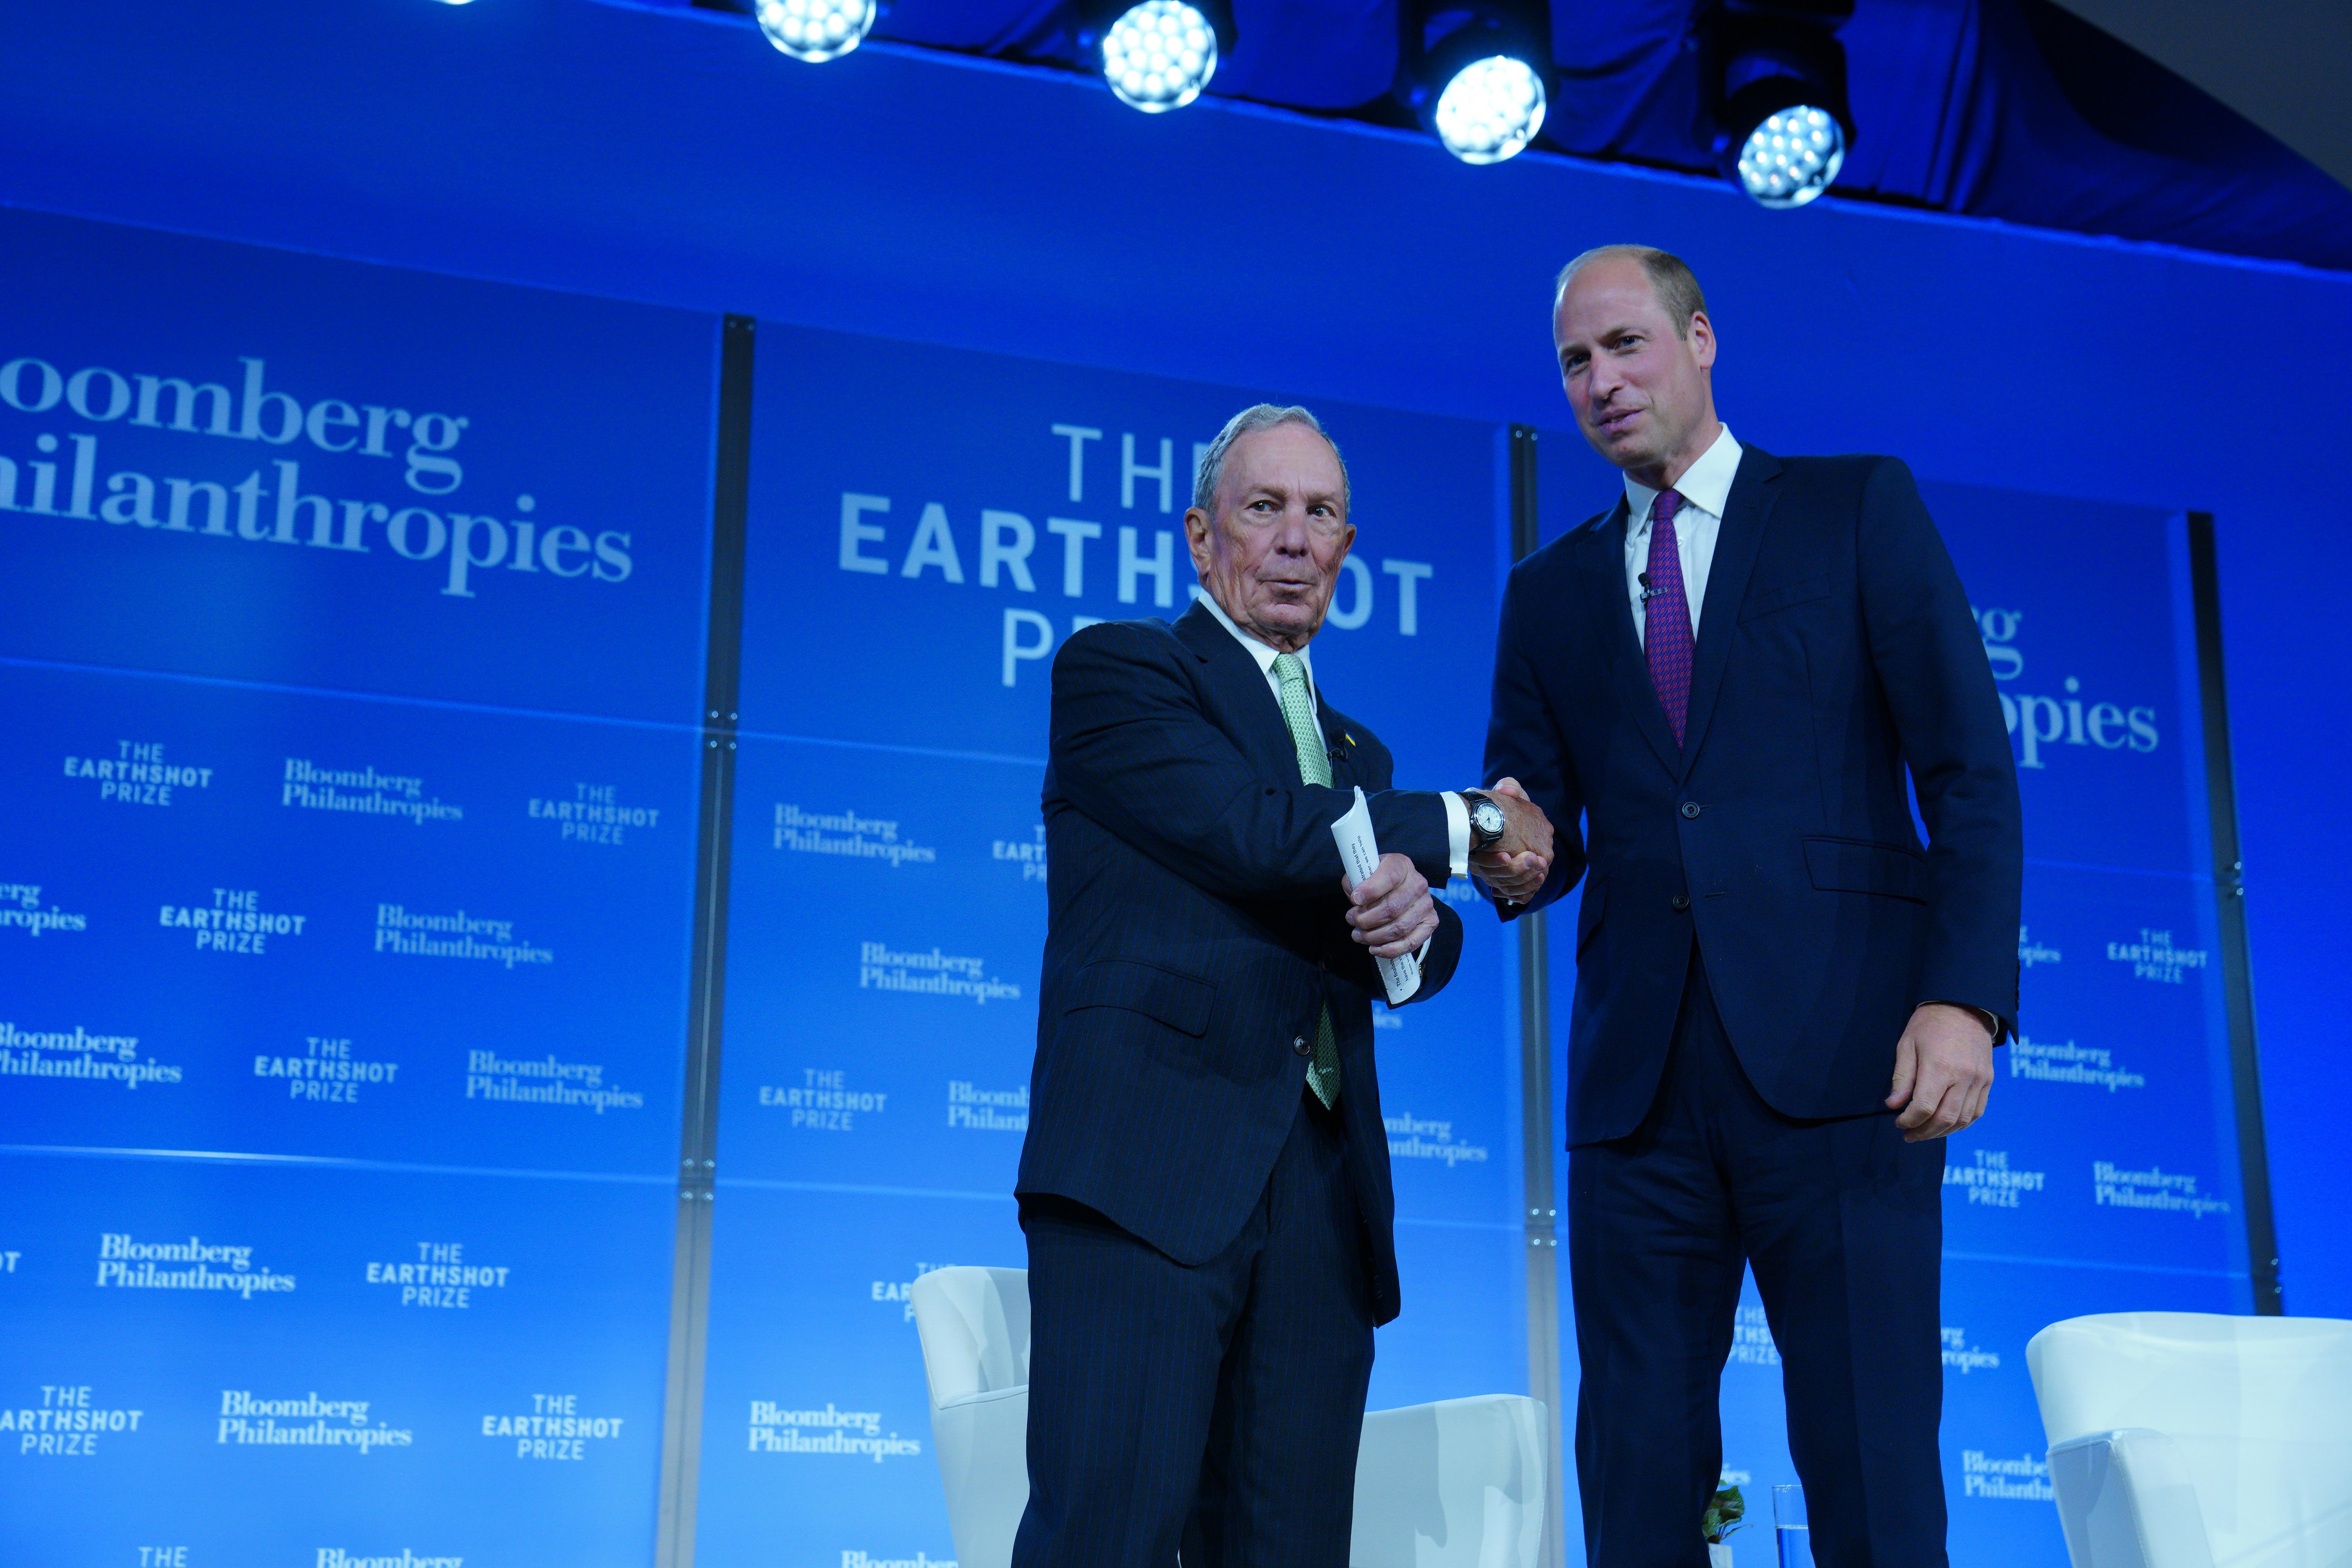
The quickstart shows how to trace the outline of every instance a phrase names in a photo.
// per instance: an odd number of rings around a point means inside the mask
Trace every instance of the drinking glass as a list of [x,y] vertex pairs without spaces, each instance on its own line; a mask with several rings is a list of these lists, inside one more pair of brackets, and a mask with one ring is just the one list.
[[1778,1548],[1778,1568],[1815,1568],[1802,1486],[1795,1484],[1778,1484],[1772,1488],[1773,1510]]

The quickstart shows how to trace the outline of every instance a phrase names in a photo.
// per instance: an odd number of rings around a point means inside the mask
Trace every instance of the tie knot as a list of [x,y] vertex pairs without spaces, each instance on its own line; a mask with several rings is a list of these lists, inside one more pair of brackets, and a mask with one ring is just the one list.
[[1685,500],[1675,489],[1668,489],[1656,493],[1651,510],[1653,522],[1670,524]]
[[1304,670],[1302,663],[1294,654],[1286,653],[1277,653],[1273,662],[1273,667],[1278,681],[1281,685],[1304,684]]

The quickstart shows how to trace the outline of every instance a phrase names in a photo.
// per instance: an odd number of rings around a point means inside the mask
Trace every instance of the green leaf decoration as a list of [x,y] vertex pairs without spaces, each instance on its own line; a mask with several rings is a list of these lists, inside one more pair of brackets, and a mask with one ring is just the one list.
[[1740,1489],[1736,1486],[1722,1488],[1715,1493],[1702,1519],[1703,1540],[1709,1544],[1721,1543],[1744,1524],[1745,1504]]

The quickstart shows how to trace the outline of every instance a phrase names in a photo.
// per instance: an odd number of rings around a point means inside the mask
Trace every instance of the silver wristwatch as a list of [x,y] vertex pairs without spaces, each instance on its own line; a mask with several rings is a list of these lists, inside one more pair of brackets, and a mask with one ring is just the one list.
[[1484,791],[1467,790],[1460,793],[1467,811],[1472,841],[1470,847],[1474,851],[1490,848],[1503,837],[1506,830],[1506,817],[1501,808]]

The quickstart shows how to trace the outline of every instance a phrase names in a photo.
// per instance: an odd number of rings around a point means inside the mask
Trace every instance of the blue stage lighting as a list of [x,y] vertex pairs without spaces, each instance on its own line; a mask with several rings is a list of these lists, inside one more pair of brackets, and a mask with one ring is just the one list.
[[1542,128],[1548,100],[1541,77],[1525,61],[1507,55],[1496,55],[1470,62],[1455,73],[1440,94],[1433,115],[1433,128],[1444,146],[1462,161],[1478,165],[1503,161],[1521,152]]
[[876,0],[755,0],[754,14],[768,40],[780,51],[803,61],[819,63],[835,59],[854,50],[871,29],[877,15]]
[[1208,16],[1185,0],[1144,0],[1118,16],[1104,32],[1102,45],[1104,79],[1119,100],[1146,113],[1158,113],[1192,104],[1213,77],[1219,62],[1217,30]]
[[1753,199],[1769,208],[1790,208],[1803,205],[1820,195],[1835,180],[1846,151],[1843,131],[1833,115],[1806,104],[1768,115],[1747,138],[1736,163],[1740,184]]
[[1451,153],[1466,163],[1486,165],[1511,158],[1529,145],[1543,126],[1552,70],[1549,6],[1540,0],[1408,0],[1400,16],[1402,33],[1397,97]]
[[1812,202],[1835,181],[1855,132],[1847,98],[1845,55],[1834,34],[1852,12],[1853,0],[1728,0],[1698,23],[1703,78],[1710,95],[1719,166],[1749,196],[1767,208],[1791,209]]

